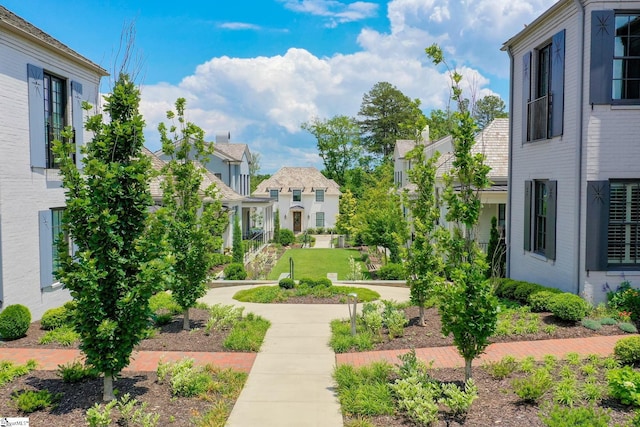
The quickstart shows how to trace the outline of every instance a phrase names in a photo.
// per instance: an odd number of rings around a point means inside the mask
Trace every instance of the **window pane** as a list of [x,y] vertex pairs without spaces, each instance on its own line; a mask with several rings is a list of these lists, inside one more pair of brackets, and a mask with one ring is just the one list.
[[615,17],[615,21],[616,35],[618,36],[623,35],[627,35],[628,31],[629,15],[618,15]]
[[301,201],[301,190],[293,190],[293,201]]
[[316,215],[316,227],[324,227],[324,212],[317,212]]
[[316,192],[316,201],[319,202],[323,202],[324,200],[324,190],[315,190]]

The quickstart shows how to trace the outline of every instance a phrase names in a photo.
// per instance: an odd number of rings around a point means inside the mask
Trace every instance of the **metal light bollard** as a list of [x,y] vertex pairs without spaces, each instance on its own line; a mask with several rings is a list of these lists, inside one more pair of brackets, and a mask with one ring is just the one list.
[[[351,335],[356,336],[356,327],[357,305],[357,294],[353,293],[347,294],[347,302],[349,310],[350,317],[351,323]],[[352,307],[353,304],[353,309]]]

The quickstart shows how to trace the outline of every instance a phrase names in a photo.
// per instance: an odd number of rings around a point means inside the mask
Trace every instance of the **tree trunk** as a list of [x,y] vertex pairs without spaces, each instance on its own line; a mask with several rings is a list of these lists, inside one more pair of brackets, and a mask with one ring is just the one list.
[[104,374],[103,385],[103,401],[107,402],[115,399],[115,397],[113,393],[113,375],[110,373],[106,373]]
[[465,359],[465,383],[468,379],[472,378],[472,363],[473,359],[469,358],[470,359]]
[[190,330],[189,312],[189,308],[187,308],[186,310],[185,308],[183,319],[184,317],[183,326],[183,330],[187,330],[186,331]]
[[419,306],[419,322],[418,322],[420,326],[426,326],[425,317],[425,309],[423,305]]

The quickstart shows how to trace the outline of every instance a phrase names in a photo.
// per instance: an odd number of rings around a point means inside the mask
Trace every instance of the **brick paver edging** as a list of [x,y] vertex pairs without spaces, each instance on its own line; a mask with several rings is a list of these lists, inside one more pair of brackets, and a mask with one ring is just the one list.
[[[221,368],[230,368],[249,373],[255,360],[257,353],[221,352],[193,352],[171,351],[142,351],[140,352],[133,352],[129,366],[123,371],[156,371],[159,362],[177,361],[185,357],[193,359],[196,365],[212,364]],[[0,348],[0,360],[5,360],[20,364],[26,363],[31,358],[38,362],[37,370],[57,370],[58,365],[68,363],[83,357],[78,349],[45,349],[23,348]]]
[[[560,339],[499,343],[491,344],[476,362],[498,361],[509,354],[519,360],[531,355],[537,360],[541,360],[547,353],[563,359],[568,353],[577,353],[584,356],[591,354],[597,354],[604,357],[611,355],[616,342],[620,339],[630,335],[603,336],[584,338]],[[416,349],[416,354],[418,358],[428,363],[433,360],[433,368],[455,368],[464,366],[464,361],[457,351],[455,346]],[[378,351],[336,354],[336,365],[349,364],[356,366],[366,365],[376,361],[384,360],[392,364],[400,364],[398,356],[410,350],[384,350]]]

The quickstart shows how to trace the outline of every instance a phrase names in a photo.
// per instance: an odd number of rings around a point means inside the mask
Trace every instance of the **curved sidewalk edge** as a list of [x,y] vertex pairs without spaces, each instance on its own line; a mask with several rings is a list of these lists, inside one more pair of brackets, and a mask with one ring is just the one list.
[[[197,352],[175,351],[133,351],[130,364],[122,371],[156,371],[159,362],[176,361],[186,357],[194,360],[196,365],[203,365],[210,364],[222,368],[231,368],[249,373],[256,358],[257,353],[224,352]],[[59,365],[82,359],[82,355],[79,349],[47,349],[25,348],[0,348],[0,360],[5,360],[20,364],[26,363],[31,358],[38,362],[37,370],[57,370]]]
[[[541,360],[546,355],[550,354],[562,359],[569,353],[577,353],[583,356],[591,354],[597,354],[604,357],[611,355],[616,342],[620,339],[631,335],[626,335],[602,336],[595,337],[545,340],[501,343],[495,343],[488,346],[484,354],[480,356],[476,362],[492,362],[501,360],[505,356],[510,355],[519,360],[531,355],[537,360]],[[406,350],[389,350],[336,354],[336,365],[349,364],[356,366],[366,365],[376,361],[386,361],[392,364],[401,364],[398,356],[410,351]],[[426,362],[433,361],[432,368],[456,368],[464,366],[464,361],[454,346],[443,347],[421,348],[415,350],[418,358]]]

